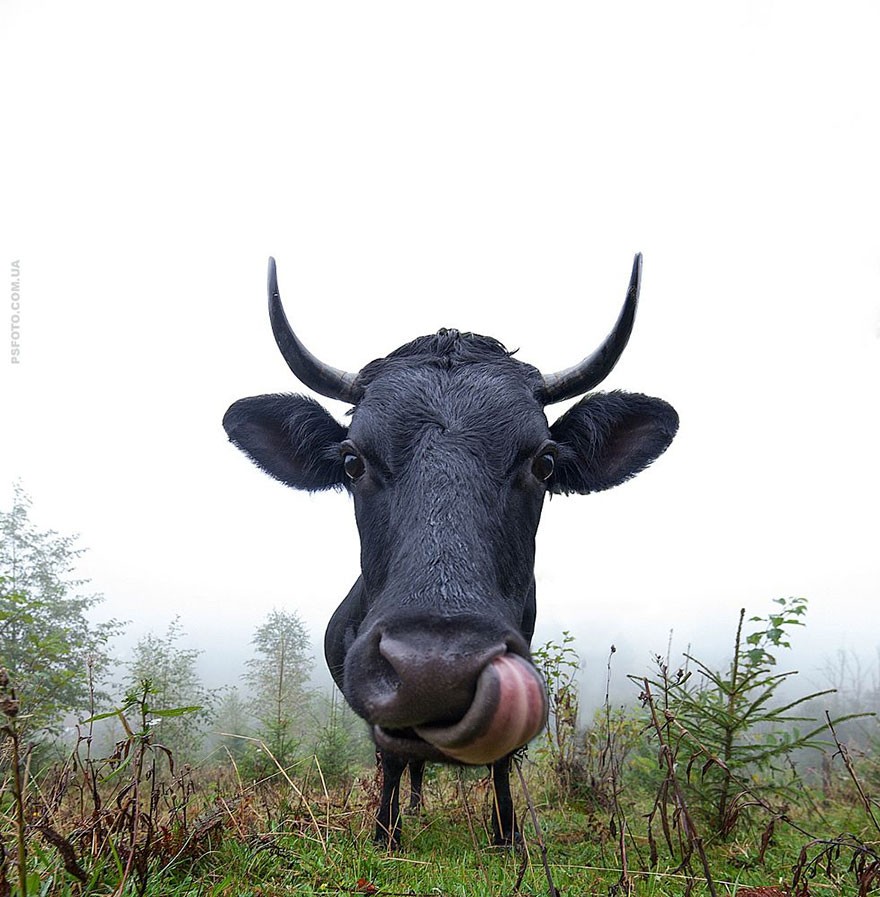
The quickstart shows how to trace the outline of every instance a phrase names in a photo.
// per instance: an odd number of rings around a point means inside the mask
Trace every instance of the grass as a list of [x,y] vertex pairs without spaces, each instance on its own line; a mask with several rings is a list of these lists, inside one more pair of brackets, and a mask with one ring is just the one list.
[[[179,762],[156,739],[147,708],[148,688],[116,712],[125,735],[109,756],[93,757],[91,719],[69,758],[38,775],[19,738],[18,706],[11,691],[0,703],[6,721],[0,746],[0,897],[280,897],[284,895],[380,894],[386,897],[513,897],[517,895],[610,895],[624,897],[867,895],[880,891],[880,773],[876,737],[861,737],[863,753],[850,753],[826,715],[829,737],[819,776],[804,780],[796,773],[790,751],[804,740],[757,726],[778,711],[762,710],[778,679],[767,651],[709,679],[722,701],[703,688],[681,694],[686,680],[662,667],[658,681],[643,680],[642,710],[611,710],[606,682],[606,703],[584,730],[577,728],[576,655],[567,642],[536,651],[553,700],[549,732],[515,768],[512,782],[523,839],[520,850],[491,849],[492,788],[485,770],[428,767],[423,813],[404,818],[403,848],[393,853],[371,842],[381,787],[378,769],[365,768],[342,784],[329,785],[315,756],[283,769],[259,739],[241,739],[239,764],[227,753],[196,770]],[[734,763],[738,752],[765,748],[786,763]],[[735,738],[715,740],[734,747],[722,754],[706,736],[735,725]],[[754,641],[741,640],[742,614],[735,656],[755,655]],[[731,714],[731,696],[749,696],[747,714]],[[753,705],[765,716],[749,717]]]
[[[327,788],[312,762],[265,782],[242,786],[229,771],[194,774],[185,827],[179,806],[171,809],[156,801],[149,848],[129,864],[124,830],[100,846],[89,840],[94,821],[81,813],[80,793],[71,781],[62,801],[41,821],[62,837],[86,876],[80,881],[65,869],[63,851],[40,834],[36,819],[29,824],[28,894],[82,897],[137,895],[164,897],[280,897],[284,895],[366,894],[465,897],[549,894],[551,882],[560,894],[702,895],[712,893],[695,863],[683,869],[680,860],[664,851],[652,869],[644,817],[650,806],[650,795],[625,791],[619,807],[627,829],[623,838],[610,825],[609,813],[587,800],[558,801],[554,778],[540,756],[538,762],[525,761],[523,769],[547,850],[546,869],[524,795],[520,794],[517,807],[525,841],[522,851],[489,849],[491,786],[478,772],[433,767],[426,783],[426,807],[421,815],[404,819],[404,847],[396,854],[375,846],[371,841],[377,782],[370,772],[345,787]],[[777,822],[761,856],[763,826],[744,828],[733,841],[706,844],[716,894],[734,894],[738,889],[790,885],[798,858],[813,836],[830,840],[848,831],[862,843],[877,845],[877,835],[857,796],[843,792],[834,800],[817,798],[816,805],[790,811],[802,830]],[[802,894],[860,894],[845,843],[812,845],[807,860],[830,849]],[[9,815],[0,818],[0,838],[6,846],[14,843],[15,827]],[[0,888],[1,897],[20,893],[11,873]],[[30,803],[32,814],[41,801],[33,791]],[[114,803],[107,803],[101,811],[112,816]],[[867,894],[875,884],[863,875]],[[620,842],[625,845],[625,875]],[[107,819],[103,831],[113,830]]]

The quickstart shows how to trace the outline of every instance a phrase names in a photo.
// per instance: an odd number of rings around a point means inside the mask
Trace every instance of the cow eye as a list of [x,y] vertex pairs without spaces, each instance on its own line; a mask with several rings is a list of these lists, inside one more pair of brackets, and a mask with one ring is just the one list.
[[547,481],[552,475],[555,468],[555,454],[547,452],[540,455],[533,461],[532,468],[533,475],[540,481]]
[[363,461],[359,456],[352,453],[346,453],[343,458],[343,465],[346,475],[352,480],[356,480],[364,474],[365,470],[365,466]]

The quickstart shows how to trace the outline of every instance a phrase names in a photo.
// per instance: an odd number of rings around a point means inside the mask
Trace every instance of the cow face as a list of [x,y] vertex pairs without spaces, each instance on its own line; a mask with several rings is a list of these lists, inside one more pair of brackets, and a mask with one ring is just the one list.
[[313,490],[340,487],[352,493],[361,541],[361,576],[330,622],[324,646],[330,670],[350,705],[370,724],[378,747],[403,756],[471,763],[492,763],[528,741],[541,730],[547,713],[544,685],[530,660],[529,645],[535,622],[534,554],[536,533],[546,492],[585,493],[611,488],[642,470],[668,446],[678,426],[675,410],[659,399],[627,393],[589,394],[550,427],[544,405],[584,392],[607,374],[626,342],[635,309],[640,261],[637,257],[627,303],[612,336],[581,365],[550,377],[515,359],[496,340],[448,329],[416,340],[353,375],[327,368],[306,352],[287,324],[270,264],[270,310],[278,344],[297,376],[316,390],[354,403],[350,426],[341,426],[318,403],[302,396],[260,396],[235,402],[223,420],[230,439],[268,473],[294,488]]

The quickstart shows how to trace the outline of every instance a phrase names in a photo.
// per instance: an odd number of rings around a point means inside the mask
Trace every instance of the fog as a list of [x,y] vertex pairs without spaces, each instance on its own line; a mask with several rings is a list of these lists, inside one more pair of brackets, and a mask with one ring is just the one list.
[[[621,687],[669,645],[721,658],[732,641],[740,606],[764,616],[777,596],[803,595],[811,605],[790,663],[817,671],[838,648],[872,659],[877,645],[880,331],[880,125],[876,113],[878,8],[871,2],[702,4],[403,4],[77,4],[7,0],[0,9],[0,79],[5,93],[0,226],[6,319],[21,352],[1,362],[0,497],[8,508],[16,478],[34,499],[33,518],[42,526],[81,535],[82,572],[106,598],[99,613],[128,620],[128,641],[179,616],[212,682],[236,680],[253,631],[274,606],[297,610],[319,643],[328,618],[358,574],[358,540],[348,496],[297,494],[264,476],[227,442],[220,421],[229,403],[245,395],[306,390],[294,381],[273,343],[265,308],[266,258],[275,255],[288,315],[309,348],[334,366],[355,370],[417,335],[449,326],[493,335],[544,371],[569,366],[594,348],[617,316],[635,251],[645,255],[641,305],[629,348],[602,388],[641,391],[671,401],[682,421],[671,449],[640,477],[606,493],[548,501],[538,536],[538,643],[574,633],[590,688],[603,687],[608,647],[616,644],[615,682]],[[340,420],[347,407],[326,402]]]

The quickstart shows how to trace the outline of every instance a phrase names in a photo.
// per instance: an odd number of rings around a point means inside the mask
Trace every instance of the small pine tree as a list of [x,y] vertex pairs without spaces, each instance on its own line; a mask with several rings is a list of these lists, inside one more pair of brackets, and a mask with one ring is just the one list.
[[[180,647],[177,643],[185,634],[178,618],[173,618],[164,635],[148,633],[139,640],[128,663],[129,672],[123,684],[128,695],[137,694],[146,686],[149,707],[156,711],[154,724],[159,725],[154,739],[173,752],[177,761],[193,762],[202,747],[206,729],[212,719],[218,696],[217,691],[205,688],[196,667],[200,650]],[[172,711],[180,708],[190,709],[185,715],[162,715],[163,711]]]
[[273,610],[255,632],[252,641],[256,656],[246,662],[247,670],[244,678],[251,691],[251,711],[257,722],[257,734],[264,742],[278,764],[286,768],[297,756],[308,727],[310,695],[307,687],[312,664],[309,635],[296,612]]
[[318,709],[323,719],[319,719],[313,751],[319,763],[325,781],[334,787],[351,779],[359,767],[375,760],[375,748],[366,736],[366,727],[341,698],[339,690],[334,686],[329,695],[322,696],[318,703]]
[[237,763],[249,752],[252,743],[249,739],[254,733],[254,720],[249,706],[237,687],[233,686],[224,690],[217,705],[214,723],[216,734],[214,743]]
[[[791,626],[802,626],[807,607],[806,599],[794,597],[775,599],[780,608],[765,617],[750,617],[750,622],[759,624],[752,633],[744,633],[745,611],[740,611],[731,660],[726,670],[716,670],[689,653],[684,656],[701,674],[698,682],[685,667],[673,674],[658,657],[659,678],[646,680],[655,706],[662,708],[666,743],[676,745],[676,760],[689,774],[687,792],[694,808],[717,837],[728,838],[743,817],[744,797],[766,800],[786,799],[791,796],[790,782],[786,780],[785,760],[797,749],[825,747],[819,736],[826,728],[825,723],[793,711],[829,691],[816,692],[779,704],[776,691],[797,672],[777,672],[777,650],[790,647],[787,631]],[[807,732],[799,730],[797,723],[808,723]]]

